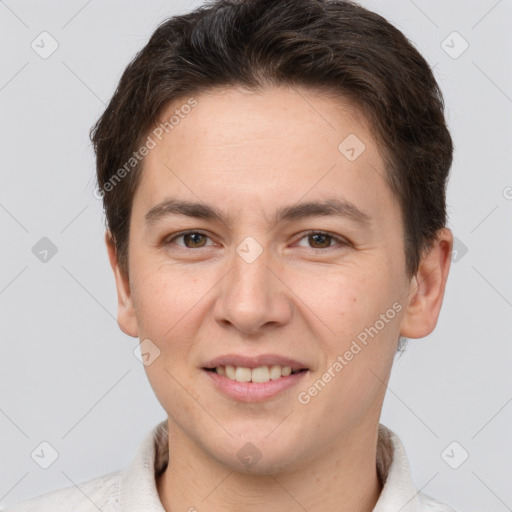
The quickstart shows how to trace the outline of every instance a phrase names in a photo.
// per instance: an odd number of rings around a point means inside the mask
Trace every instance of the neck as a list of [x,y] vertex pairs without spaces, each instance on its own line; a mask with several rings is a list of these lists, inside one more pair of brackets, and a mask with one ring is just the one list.
[[359,429],[357,433],[341,433],[323,454],[319,454],[297,469],[267,474],[240,473],[207,455],[169,421],[169,433],[170,457],[167,469],[156,481],[161,501],[166,511],[175,510],[221,512],[234,512],[242,509],[251,512],[279,512],[283,510],[292,510],[312,512],[330,510],[341,512],[371,512],[374,508],[382,489],[376,470],[377,428]]

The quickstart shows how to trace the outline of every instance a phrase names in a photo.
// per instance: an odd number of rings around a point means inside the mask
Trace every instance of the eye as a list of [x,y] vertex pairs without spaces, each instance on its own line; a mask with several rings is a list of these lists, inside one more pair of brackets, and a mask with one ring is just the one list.
[[164,245],[168,245],[176,241],[174,240],[183,239],[184,245],[180,244],[174,244],[188,249],[196,249],[201,248],[206,246],[206,239],[209,238],[205,233],[198,231],[187,231],[175,235],[168,239],[164,240]]
[[[163,245],[168,245],[173,244],[186,249],[200,249],[208,246],[207,241],[209,237],[207,234],[201,231],[187,231],[185,232],[177,233],[163,242]],[[345,240],[327,232],[311,230],[305,233],[298,241],[306,240],[310,244],[310,248],[319,250],[332,248],[336,244],[343,246],[347,246],[350,244]],[[178,239],[183,239],[183,243],[175,243]]]
[[327,249],[332,247],[331,242],[334,241],[343,246],[349,246],[348,242],[338,237],[322,231],[310,231],[305,233],[300,240],[307,239],[307,243],[314,244],[313,249]]

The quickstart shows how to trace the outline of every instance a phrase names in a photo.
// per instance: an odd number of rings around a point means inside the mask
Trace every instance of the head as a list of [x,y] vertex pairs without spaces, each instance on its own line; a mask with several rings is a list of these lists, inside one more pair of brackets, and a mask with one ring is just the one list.
[[[241,466],[235,453],[249,440],[264,454],[255,471],[304,464],[328,449],[331,441],[378,421],[392,361],[402,339],[428,336],[437,323],[449,267],[452,239],[446,224],[445,189],[452,158],[452,142],[444,119],[442,95],[427,63],[403,34],[378,15],[351,2],[312,0],[220,0],[162,23],[123,73],[115,94],[90,134],[97,156],[97,178],[107,220],[106,241],[118,291],[120,329],[149,343],[157,357],[145,367],[152,387],[173,424],[206,453],[228,465]],[[211,380],[211,367],[230,354],[257,360],[260,356],[291,358],[300,371],[297,383],[266,400],[253,401],[224,395]],[[269,435],[290,410],[290,419]]]

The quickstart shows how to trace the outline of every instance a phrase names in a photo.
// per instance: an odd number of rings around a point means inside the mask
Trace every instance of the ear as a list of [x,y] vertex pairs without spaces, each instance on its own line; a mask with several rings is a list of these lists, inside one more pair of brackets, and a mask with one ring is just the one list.
[[120,329],[126,334],[133,337],[138,337],[138,328],[131,293],[130,285],[128,277],[122,270],[119,265],[115,244],[109,231],[105,233],[105,240],[107,247],[108,254],[111,266],[114,273],[117,291],[118,301],[118,312],[117,319]]
[[407,307],[400,328],[400,334],[408,338],[423,338],[433,331],[437,323],[444,295],[445,288],[450,267],[453,243],[453,236],[449,228],[444,228],[439,231],[437,239],[430,250],[422,256],[416,276],[412,279],[407,301]]

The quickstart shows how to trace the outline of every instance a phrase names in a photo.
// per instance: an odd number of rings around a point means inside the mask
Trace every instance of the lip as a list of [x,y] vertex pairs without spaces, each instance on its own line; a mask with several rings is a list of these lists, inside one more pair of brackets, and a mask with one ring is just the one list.
[[309,371],[308,370],[293,374],[263,383],[243,382],[232,380],[213,371],[209,371],[203,368],[203,372],[211,381],[216,388],[218,390],[229,397],[241,402],[257,402],[267,400],[290,388],[299,383]]
[[[307,364],[292,358],[275,354],[261,354],[254,356],[250,356],[239,354],[226,354],[214,358],[203,365],[203,372],[210,380],[218,391],[229,397],[241,402],[257,402],[267,400],[292,387],[302,380],[310,370]],[[300,372],[263,383],[243,382],[232,380],[209,369],[227,365],[253,369],[260,366],[271,365],[290,366],[292,371],[305,370]]]
[[275,354],[262,354],[255,356],[238,355],[234,354],[229,354],[216,357],[203,365],[203,368],[215,368],[218,366],[222,366],[231,365],[239,367],[244,367],[252,369],[260,366],[269,365],[289,366],[294,371],[302,369],[309,369],[307,364],[304,363],[291,358]]

